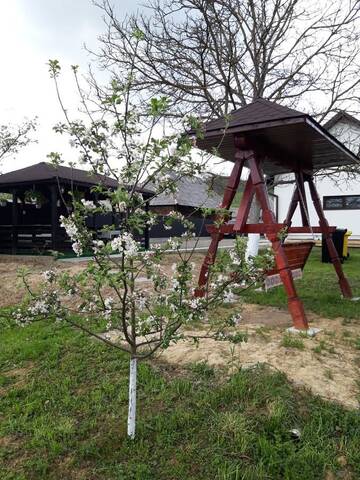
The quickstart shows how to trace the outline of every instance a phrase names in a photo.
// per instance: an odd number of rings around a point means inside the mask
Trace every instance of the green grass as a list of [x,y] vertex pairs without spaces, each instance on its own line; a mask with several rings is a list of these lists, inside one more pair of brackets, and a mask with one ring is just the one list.
[[305,345],[302,339],[290,334],[285,334],[282,341],[281,345],[284,347],[289,348],[293,348],[301,350],[305,350]]
[[[329,318],[342,317],[346,319],[360,319],[360,302],[353,302],[347,299],[342,299],[340,290],[334,268],[332,264],[325,264],[321,263],[321,249],[315,247],[305,267],[302,279],[296,281],[297,292],[304,303],[306,309]],[[283,287],[279,286],[270,290],[266,293],[251,290],[243,294],[246,302],[286,308],[287,304],[287,298]],[[344,271],[351,284],[353,291],[354,297],[360,297],[360,249],[350,249],[350,258],[343,265]]]
[[[1,350],[0,355],[0,479],[5,480],[80,480],[259,480],[263,479],[312,480],[327,478],[329,472],[349,478],[360,478],[360,418],[358,412],[345,410],[339,406],[323,401],[307,392],[295,389],[283,374],[260,367],[240,371],[228,379],[203,363],[191,366],[185,371],[158,363],[140,365],[139,372],[137,436],[135,442],[127,441],[126,434],[128,358],[68,328],[41,323],[22,329],[17,327],[5,328],[7,312],[0,319]],[[301,440],[294,439],[289,431],[295,428],[301,430]]]

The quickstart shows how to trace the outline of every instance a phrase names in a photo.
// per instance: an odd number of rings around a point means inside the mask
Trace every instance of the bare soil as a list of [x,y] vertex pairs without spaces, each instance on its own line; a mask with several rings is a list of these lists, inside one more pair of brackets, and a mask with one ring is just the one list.
[[[332,319],[322,318],[308,311],[308,317],[311,325],[323,330],[313,338],[299,338],[303,344],[303,348],[285,347],[283,343],[287,327],[291,325],[291,319],[284,305],[284,310],[271,307],[263,307],[255,305],[234,306],[241,309],[243,318],[237,329],[248,332],[248,341],[239,345],[233,345],[226,342],[217,342],[209,339],[201,341],[198,347],[189,342],[182,342],[172,346],[161,355],[161,359],[174,365],[183,365],[204,360],[214,367],[245,368],[260,362],[266,363],[283,372],[295,383],[305,387],[324,398],[336,401],[350,408],[359,408],[360,350],[356,349],[353,341],[360,338],[360,325],[354,322],[350,324],[341,318]],[[54,267],[54,261],[48,257],[26,258],[0,257],[0,308],[20,303],[25,293],[25,289],[18,280],[17,273],[19,267],[28,267],[33,274],[30,283],[34,286],[41,281],[43,271]],[[87,263],[83,262],[56,262],[56,268],[74,273],[81,271]],[[161,268],[170,273],[174,258],[170,255]],[[193,259],[196,264],[200,262],[203,254],[196,254]],[[143,288],[148,288],[145,282]]]
[[232,368],[247,368],[258,363],[265,363],[283,372],[296,384],[309,389],[324,398],[338,402],[349,408],[358,408],[360,396],[358,384],[360,371],[360,351],[355,349],[352,340],[360,335],[360,326],[356,324],[343,325],[343,318],[327,319],[309,313],[310,326],[323,329],[314,337],[295,337],[303,342],[303,349],[282,346],[287,327],[291,325],[291,316],[285,311],[270,307],[263,307],[255,305],[244,305],[242,310],[243,322],[237,329],[248,332],[248,341],[237,345],[206,339],[201,341],[197,348],[192,342],[182,342],[172,346],[162,354],[162,358],[172,364],[185,364],[203,361],[214,367],[225,366]]

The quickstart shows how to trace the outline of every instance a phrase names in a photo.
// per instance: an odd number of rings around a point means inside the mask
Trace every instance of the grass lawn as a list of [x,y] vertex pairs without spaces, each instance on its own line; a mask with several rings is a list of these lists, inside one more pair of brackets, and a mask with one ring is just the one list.
[[[305,267],[303,277],[301,280],[296,281],[297,290],[300,297],[303,301],[306,309],[328,318],[343,317],[346,319],[360,319],[360,302],[354,302],[342,299],[335,271],[332,264],[325,264],[321,263],[321,248],[315,247]],[[246,302],[286,308],[287,302],[287,298],[282,285],[269,291],[265,294],[261,292],[251,291],[246,292],[244,296]],[[353,293],[355,297],[360,297],[360,249],[354,248],[350,250],[350,258],[344,262],[343,267],[353,289]]]
[[[5,480],[61,479],[106,480],[219,480],[304,479],[360,478],[360,417],[357,411],[349,411],[294,388],[283,374],[262,367],[240,371],[228,379],[204,364],[197,364],[184,371],[158,363],[141,365],[139,374],[137,439],[133,442],[127,441],[126,434],[128,358],[68,328],[40,323],[27,328],[7,327],[7,315],[5,311],[0,318],[0,479]],[[300,440],[293,439],[288,430],[296,428],[302,432]]]

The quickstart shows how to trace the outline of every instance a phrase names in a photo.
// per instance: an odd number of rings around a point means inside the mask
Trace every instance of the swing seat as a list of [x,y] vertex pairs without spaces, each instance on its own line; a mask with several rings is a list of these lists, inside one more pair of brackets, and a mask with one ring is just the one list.
[[[283,245],[284,250],[287,257],[289,266],[292,271],[296,270],[303,269],[315,243],[314,241],[305,241],[303,242],[290,242]],[[277,275],[279,272],[277,268],[273,268],[273,269],[267,272],[267,276]]]

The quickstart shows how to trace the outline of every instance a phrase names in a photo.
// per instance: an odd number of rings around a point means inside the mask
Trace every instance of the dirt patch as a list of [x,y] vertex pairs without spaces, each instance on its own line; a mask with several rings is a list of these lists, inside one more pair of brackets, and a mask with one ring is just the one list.
[[28,278],[30,286],[33,288],[40,284],[43,280],[42,273],[51,268],[56,268],[57,270],[68,271],[72,273],[77,273],[85,268],[87,262],[79,262],[69,263],[57,262],[51,257],[24,257],[4,256],[0,256],[0,276],[1,280],[0,291],[0,307],[6,307],[18,304],[23,300],[26,291],[19,276],[19,269],[26,268],[32,273]]
[[12,380],[11,383],[0,388],[0,397],[4,395],[11,389],[16,388],[20,388],[26,384],[28,380],[28,376],[33,368],[33,364],[30,362],[24,367],[20,368],[16,368],[0,373],[4,376]]
[[[323,329],[315,338],[299,338],[303,344],[303,349],[282,346],[286,327],[293,325],[288,311],[275,308],[252,305],[241,305],[242,320],[239,329],[248,333],[248,342],[235,346],[225,342],[217,342],[210,340],[203,340],[198,348],[189,342],[183,342],[170,347],[161,357],[173,365],[204,361],[215,366],[230,366],[235,368],[253,365],[259,362],[265,362],[282,371],[295,383],[309,388],[315,393],[325,398],[339,402],[348,407],[356,409],[359,405],[359,391],[358,387],[360,360],[360,351],[354,347],[354,339],[360,338],[360,325],[355,323],[343,325],[343,318],[331,319],[322,318],[310,313],[308,317],[312,326]],[[33,274],[30,280],[31,285],[35,286],[42,281],[42,272],[51,267],[74,274],[86,268],[87,262],[54,262],[50,257],[28,258],[0,257],[0,273],[2,280],[0,288],[0,307],[12,305],[20,302],[26,291],[17,279],[17,272],[20,266],[27,266]],[[176,255],[167,255],[161,267],[162,271],[171,274],[171,267],[176,259]],[[199,265],[204,255],[196,252],[191,261]],[[152,288],[145,278],[141,282],[145,290]],[[15,376],[14,372],[8,374]]]
[[314,393],[324,398],[338,402],[349,408],[358,408],[359,404],[359,387],[358,389],[360,352],[354,348],[351,339],[360,335],[360,326],[355,324],[343,326],[342,319],[327,319],[309,314],[311,325],[323,329],[315,338],[299,338],[303,345],[301,348],[287,347],[283,346],[285,326],[291,326],[291,319],[288,313],[275,308],[253,306],[244,306],[242,326],[238,329],[248,333],[248,341],[239,345],[233,345],[227,342],[218,342],[207,339],[201,341],[197,348],[192,342],[182,342],[172,346],[162,354],[161,358],[172,364],[183,364],[205,361],[214,366],[228,366],[232,368],[247,367],[259,363],[266,363],[283,372],[296,384],[308,388]]
[[[26,268],[32,273],[28,278],[30,288],[36,288],[43,280],[42,273],[46,270],[51,269],[55,269],[59,271],[66,271],[71,274],[75,274],[80,272],[86,268],[88,262],[84,260],[64,261],[56,261],[53,257],[47,256],[22,256],[0,255],[0,276],[1,280],[0,289],[0,308],[12,306],[20,303],[26,294],[26,290],[19,276],[19,269]],[[178,260],[178,256],[174,254],[165,255],[161,268],[162,272],[171,275],[172,271],[171,268],[172,264]],[[195,253],[191,260],[199,267],[204,255],[201,253]],[[148,291],[151,287],[146,278],[142,278],[139,283],[144,284],[144,289]],[[113,261],[117,262],[115,256]]]

